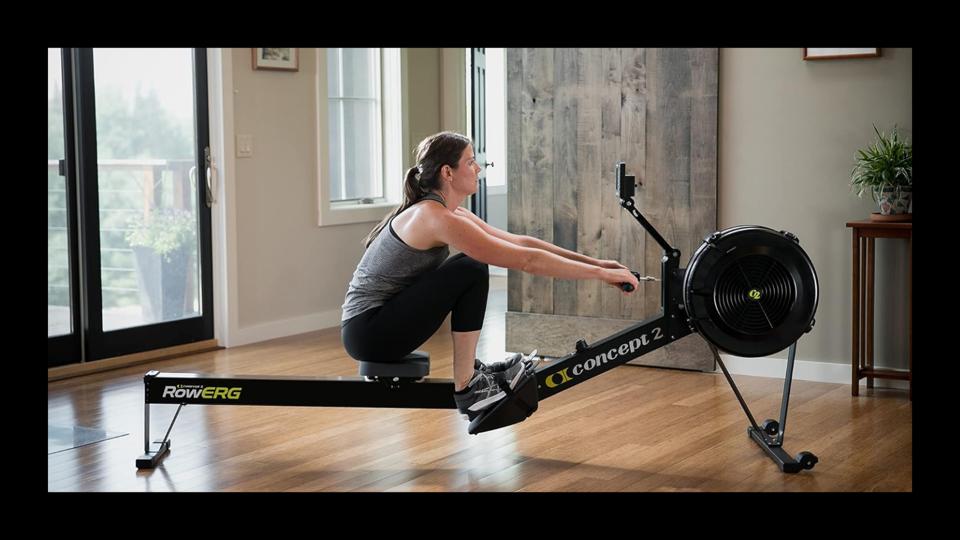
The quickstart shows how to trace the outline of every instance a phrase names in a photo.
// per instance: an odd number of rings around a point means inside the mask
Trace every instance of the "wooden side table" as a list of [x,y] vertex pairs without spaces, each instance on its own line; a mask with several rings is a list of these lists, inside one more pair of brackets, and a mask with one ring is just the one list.
[[[852,229],[852,396],[859,396],[859,380],[867,377],[867,388],[874,388],[874,378],[909,380],[908,399],[912,400],[912,222],[877,222],[869,220],[847,222],[846,226]],[[908,371],[875,368],[873,353],[875,246],[875,238],[902,238],[908,241],[908,272],[907,276],[908,296]]]

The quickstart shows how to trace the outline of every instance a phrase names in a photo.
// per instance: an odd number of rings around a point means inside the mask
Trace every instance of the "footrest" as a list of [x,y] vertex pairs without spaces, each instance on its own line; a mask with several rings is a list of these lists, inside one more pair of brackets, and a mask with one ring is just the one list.
[[529,369],[515,389],[513,395],[503,399],[490,409],[473,420],[468,427],[468,434],[476,434],[518,423],[524,420],[537,410],[538,406],[537,378],[533,369]]
[[371,378],[394,378],[392,377],[419,379],[424,377],[429,374],[429,353],[417,350],[407,355],[401,360],[394,362],[359,362],[359,375]]

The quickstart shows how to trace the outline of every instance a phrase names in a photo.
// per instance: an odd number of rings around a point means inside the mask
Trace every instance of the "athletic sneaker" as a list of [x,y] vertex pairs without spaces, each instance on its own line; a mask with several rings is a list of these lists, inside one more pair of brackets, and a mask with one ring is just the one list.
[[485,364],[478,359],[475,359],[475,369],[489,373],[501,372],[514,366],[520,361],[528,365],[534,365],[534,360],[536,357],[537,349],[534,349],[528,356],[521,353],[515,353],[506,359],[502,361],[495,362],[490,364]]
[[501,386],[501,382],[506,384],[512,391],[521,379],[526,370],[526,364],[522,362],[517,362],[512,366],[507,368],[502,371],[490,373],[480,370],[475,370],[474,374],[463,393],[453,393],[459,411],[468,421],[472,421],[478,416],[501,400],[506,397],[506,392]]

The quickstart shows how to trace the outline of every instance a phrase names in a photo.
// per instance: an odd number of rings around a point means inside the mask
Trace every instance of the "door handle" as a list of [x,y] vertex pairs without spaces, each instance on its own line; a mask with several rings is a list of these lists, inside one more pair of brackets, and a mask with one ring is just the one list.
[[204,149],[206,166],[205,173],[205,186],[206,204],[209,209],[216,201],[214,194],[215,191],[214,186],[215,170],[209,146]]

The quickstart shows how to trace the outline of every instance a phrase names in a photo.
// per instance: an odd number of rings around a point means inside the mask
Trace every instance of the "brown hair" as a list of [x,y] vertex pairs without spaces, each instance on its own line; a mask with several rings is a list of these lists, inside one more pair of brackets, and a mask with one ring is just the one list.
[[444,164],[456,169],[464,149],[473,143],[468,137],[454,132],[445,131],[429,136],[421,141],[414,152],[416,164],[407,171],[404,183],[402,203],[391,213],[386,216],[363,240],[364,246],[368,247],[392,218],[420,200],[432,190],[440,188],[440,177],[439,172]]

